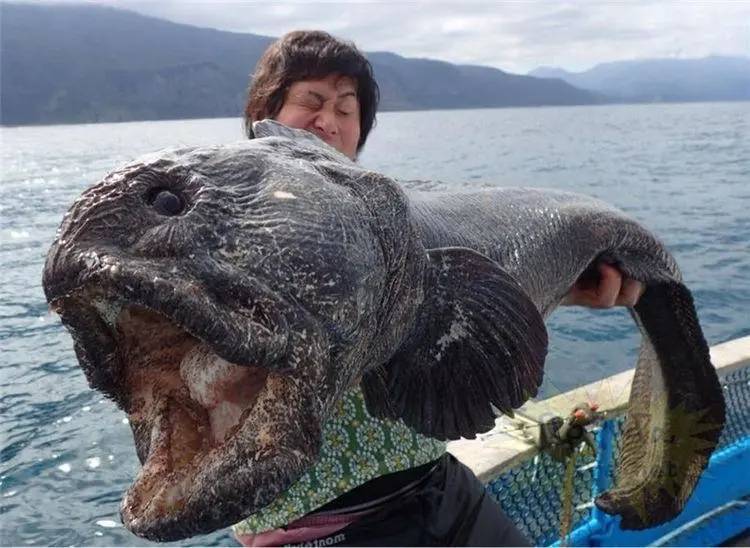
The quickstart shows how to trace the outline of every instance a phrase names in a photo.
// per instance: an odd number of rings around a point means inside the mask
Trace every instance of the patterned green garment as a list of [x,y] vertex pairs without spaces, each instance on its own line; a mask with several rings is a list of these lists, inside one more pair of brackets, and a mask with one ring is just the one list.
[[424,464],[436,459],[446,452],[446,443],[418,434],[401,421],[377,420],[367,413],[361,388],[358,384],[345,393],[324,429],[324,441],[318,461],[296,484],[263,509],[232,527],[236,535],[251,535],[278,528],[299,518],[322,506],[348,491],[377,477]]

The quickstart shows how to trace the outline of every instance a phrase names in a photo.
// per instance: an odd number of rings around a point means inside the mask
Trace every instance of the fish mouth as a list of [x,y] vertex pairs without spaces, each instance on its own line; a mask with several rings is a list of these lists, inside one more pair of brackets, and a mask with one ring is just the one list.
[[143,466],[125,497],[121,510],[123,519],[137,527],[140,522],[152,522],[172,513],[185,503],[200,472],[211,459],[222,458],[229,441],[247,421],[268,381],[269,370],[259,367],[235,365],[217,356],[211,348],[176,326],[160,314],[137,306],[126,306],[119,315],[117,321],[118,343],[124,364],[124,381],[131,399],[128,416],[135,439],[137,452]]
[[[154,541],[175,541],[230,526],[265,506],[300,477],[314,461],[322,441],[322,400],[311,396],[321,381],[323,356],[316,356],[317,367],[304,367],[291,354],[288,318],[270,305],[271,295],[255,286],[252,305],[237,312],[194,283],[144,274],[142,269],[120,266],[88,275],[84,283],[62,297],[49,299],[73,337],[76,354],[91,387],[113,399],[127,414],[142,467],[121,501],[120,512],[124,526],[137,535]],[[232,293],[242,300],[239,290]]]

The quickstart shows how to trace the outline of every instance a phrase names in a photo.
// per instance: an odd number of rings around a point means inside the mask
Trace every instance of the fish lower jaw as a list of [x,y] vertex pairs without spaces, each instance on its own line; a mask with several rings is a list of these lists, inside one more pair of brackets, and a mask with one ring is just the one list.
[[138,530],[144,525],[180,510],[189,492],[189,486],[200,468],[202,459],[210,450],[210,427],[205,419],[201,421],[193,419],[179,403],[167,398],[162,407],[166,407],[155,420],[150,433],[148,457],[122,500],[121,509],[123,520],[131,530]]
[[219,454],[247,420],[253,410],[253,406],[244,407],[236,403],[222,402],[209,411],[192,402],[181,402],[167,395],[157,405],[158,411],[149,433],[149,446],[148,455],[135,479],[123,498],[121,505],[122,518],[129,530],[138,533],[143,530],[154,530],[156,524],[174,519],[186,506],[190,497],[196,490],[196,479]]
[[255,409],[258,399],[268,388],[269,372],[264,368],[235,365],[221,358],[209,347],[159,315],[148,310],[124,308],[116,321],[124,385],[130,401],[129,417],[139,455],[143,465],[124,497],[121,506],[122,518],[127,527],[134,532],[159,530],[158,524],[174,519],[179,515],[197,489],[196,480],[221,455],[230,452],[234,436],[243,428]]

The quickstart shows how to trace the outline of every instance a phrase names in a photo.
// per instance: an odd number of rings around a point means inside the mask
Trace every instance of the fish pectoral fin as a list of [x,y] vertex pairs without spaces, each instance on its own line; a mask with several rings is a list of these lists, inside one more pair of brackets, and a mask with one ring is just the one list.
[[461,248],[428,249],[430,264],[425,287],[425,302],[412,332],[388,362],[364,375],[362,384],[369,412],[377,417],[399,418],[420,433],[442,440],[473,437],[494,427],[496,414],[493,406],[503,412],[510,413],[536,394],[541,383],[548,346],[548,334],[540,312],[516,280],[494,261],[472,250]]

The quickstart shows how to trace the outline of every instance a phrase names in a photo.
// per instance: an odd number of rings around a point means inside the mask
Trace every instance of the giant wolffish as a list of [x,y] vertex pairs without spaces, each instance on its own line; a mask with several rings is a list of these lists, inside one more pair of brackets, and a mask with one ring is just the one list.
[[[722,393],[690,294],[670,253],[650,231],[608,205],[582,195],[530,188],[499,188],[453,192],[416,192],[393,179],[355,164],[308,133],[267,121],[255,124],[256,138],[234,144],[164,150],[127,163],[81,194],[66,213],[46,260],[42,279],[47,299],[72,337],[76,356],[91,387],[111,398],[128,416],[142,468],[123,497],[120,510],[125,526],[139,536],[160,541],[178,540],[230,526],[270,503],[313,465],[322,444],[322,428],[344,390],[360,379],[371,415],[401,419],[416,430],[439,439],[471,438],[494,427],[497,409],[508,414],[536,394],[542,380],[548,343],[545,319],[596,261],[609,262],[647,287],[632,314],[643,335],[613,489],[596,497],[598,508],[621,517],[620,527],[636,530],[661,524],[681,513],[716,445],[726,417]],[[686,444],[675,417],[675,409],[701,418],[700,443]]]

